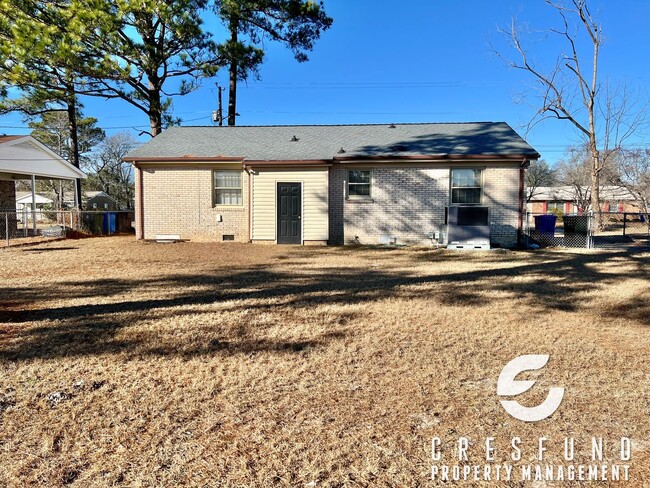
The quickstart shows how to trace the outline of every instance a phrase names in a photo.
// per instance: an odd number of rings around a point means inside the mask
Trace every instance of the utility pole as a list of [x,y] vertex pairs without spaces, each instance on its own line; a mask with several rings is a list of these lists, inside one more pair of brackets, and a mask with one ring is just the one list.
[[218,85],[220,84],[216,83],[215,84],[218,90],[218,110],[212,112],[212,118],[213,122],[218,122],[219,126],[223,126],[223,117],[222,96],[222,92],[223,88]]
[[223,88],[217,84],[218,92],[218,114],[219,126],[223,126],[223,118],[222,97],[222,92]]

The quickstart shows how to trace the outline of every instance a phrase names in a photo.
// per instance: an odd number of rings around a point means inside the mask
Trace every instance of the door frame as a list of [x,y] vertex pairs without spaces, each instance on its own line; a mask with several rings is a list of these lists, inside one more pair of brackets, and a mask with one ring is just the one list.
[[301,208],[300,209],[300,245],[304,245],[304,185],[303,181],[299,181],[283,179],[275,179],[274,217],[275,237],[275,244],[278,245],[278,234],[279,230],[278,223],[278,185],[281,183],[288,183],[300,185],[301,196],[300,201]]

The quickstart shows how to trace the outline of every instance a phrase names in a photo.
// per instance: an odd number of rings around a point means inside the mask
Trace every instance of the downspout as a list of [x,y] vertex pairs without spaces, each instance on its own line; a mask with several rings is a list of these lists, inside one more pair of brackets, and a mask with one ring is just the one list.
[[522,246],[523,217],[524,199],[524,186],[525,166],[528,161],[524,159],[520,165],[519,178],[519,194],[518,217],[517,242],[518,247]]
[[139,212],[139,223],[140,235],[135,237],[139,240],[144,240],[145,235],[144,232],[144,208],[143,185],[143,170],[138,164],[134,162],[133,164],[137,170],[138,176],[138,195],[139,193],[138,203],[140,211]]
[[252,182],[253,172],[248,168],[244,165],[244,169],[248,175],[248,243],[252,242]]

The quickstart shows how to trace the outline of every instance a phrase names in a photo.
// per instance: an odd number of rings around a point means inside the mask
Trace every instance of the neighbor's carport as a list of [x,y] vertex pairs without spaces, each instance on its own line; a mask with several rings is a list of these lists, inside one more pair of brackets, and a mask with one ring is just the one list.
[[[31,180],[32,197],[31,202],[32,212],[35,208],[36,196],[35,186],[36,180],[65,180],[77,182],[87,177],[84,173],[57,154],[30,136],[5,135],[0,137],[0,211],[15,211],[16,207],[15,182],[19,180]],[[80,196],[77,189],[75,193],[75,206],[78,206]],[[34,229],[36,229],[36,219],[34,219]],[[79,188],[79,184],[75,184],[75,188]]]

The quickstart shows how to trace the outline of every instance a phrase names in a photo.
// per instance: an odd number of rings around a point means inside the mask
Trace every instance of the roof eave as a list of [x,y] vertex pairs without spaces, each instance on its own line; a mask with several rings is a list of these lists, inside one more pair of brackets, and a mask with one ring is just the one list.
[[508,160],[518,161],[539,159],[540,155],[536,153],[502,154],[450,154],[428,155],[388,155],[374,156],[364,155],[354,156],[334,157],[333,159],[338,162],[377,161],[388,161],[392,162],[397,161],[421,161],[428,162],[457,160],[487,160],[491,161]]
[[127,155],[123,160],[134,164],[143,163],[158,163],[181,162],[186,162],[199,163],[203,162],[207,163],[216,162],[234,162],[243,163],[245,158],[240,156],[235,156],[231,157],[225,156],[189,156],[167,157],[147,157],[129,156]]

